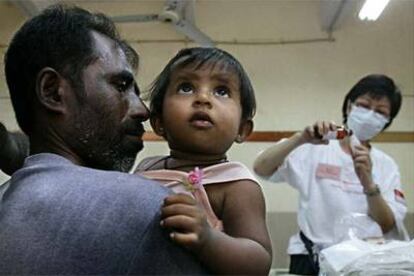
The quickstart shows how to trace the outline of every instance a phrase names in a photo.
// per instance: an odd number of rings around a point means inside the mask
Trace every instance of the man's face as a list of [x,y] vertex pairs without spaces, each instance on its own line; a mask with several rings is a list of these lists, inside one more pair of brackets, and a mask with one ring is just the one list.
[[75,92],[80,97],[73,97],[72,120],[69,126],[71,130],[70,145],[74,151],[80,158],[85,166],[101,169],[127,171],[132,167],[137,153],[143,148],[142,136],[144,132],[142,122],[148,119],[148,110],[139,97],[138,92],[134,87],[134,80],[133,71],[123,51],[114,41],[103,35],[96,32],[91,32],[95,45],[95,53],[98,57],[84,69],[82,77],[84,90]]

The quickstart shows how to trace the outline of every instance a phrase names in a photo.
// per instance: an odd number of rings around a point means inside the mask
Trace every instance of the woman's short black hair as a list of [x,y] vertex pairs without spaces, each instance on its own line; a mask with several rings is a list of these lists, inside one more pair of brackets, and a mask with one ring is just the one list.
[[247,74],[240,63],[231,55],[225,51],[217,48],[210,48],[196,47],[194,48],[186,48],[179,51],[169,62],[163,70],[154,81],[150,90],[150,108],[152,116],[158,116],[162,114],[163,110],[163,102],[170,80],[171,75],[174,70],[178,68],[182,68],[190,65],[194,66],[195,70],[196,70],[205,66],[221,66],[234,71],[238,76],[240,83],[240,93],[242,112],[242,119],[249,119],[253,118],[256,110],[256,102],[253,88]]
[[402,98],[400,91],[391,78],[385,75],[379,74],[372,74],[367,76],[366,76],[357,82],[346,95],[343,104],[342,109],[343,119],[343,123],[346,123],[347,119],[347,112],[348,102],[353,103],[359,97],[363,95],[367,94],[374,98],[378,98],[385,97],[390,101],[391,107],[390,118],[389,122],[385,125],[384,129],[388,127],[399,112],[401,106]]

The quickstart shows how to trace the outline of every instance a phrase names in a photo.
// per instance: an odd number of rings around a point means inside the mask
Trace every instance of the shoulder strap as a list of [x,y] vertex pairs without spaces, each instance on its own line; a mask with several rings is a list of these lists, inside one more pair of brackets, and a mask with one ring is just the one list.
[[240,180],[249,180],[257,184],[260,184],[255,177],[245,165],[239,162],[231,161],[230,162],[222,163],[207,167],[203,169],[204,176],[203,177],[203,185],[211,184],[216,183],[223,183]]

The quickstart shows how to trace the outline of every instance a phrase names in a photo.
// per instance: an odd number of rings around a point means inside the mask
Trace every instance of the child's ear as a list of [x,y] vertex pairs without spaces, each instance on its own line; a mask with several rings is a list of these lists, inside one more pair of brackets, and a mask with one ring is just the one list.
[[38,74],[36,80],[36,92],[37,98],[40,104],[50,111],[61,113],[66,109],[66,104],[64,99],[65,87],[63,84],[64,80],[62,76],[54,69],[49,67],[44,67]]
[[252,120],[248,119],[249,120],[243,120],[241,124],[239,129],[239,133],[236,138],[235,141],[235,142],[240,143],[244,142],[248,136],[252,133],[254,125]]
[[164,129],[161,120],[158,116],[151,116],[150,119],[150,123],[155,133],[160,136],[164,137]]

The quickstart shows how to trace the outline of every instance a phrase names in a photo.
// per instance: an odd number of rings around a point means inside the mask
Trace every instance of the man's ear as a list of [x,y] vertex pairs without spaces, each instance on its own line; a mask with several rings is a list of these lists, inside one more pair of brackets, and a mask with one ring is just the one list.
[[244,142],[248,136],[252,133],[254,125],[253,126],[253,121],[250,119],[246,120],[243,120],[239,128],[239,133],[236,138],[235,141],[235,142],[240,143]]
[[150,119],[150,123],[155,133],[160,136],[164,137],[165,132],[160,118],[158,117],[160,116],[151,116]]
[[64,94],[64,89],[62,85],[64,80],[62,76],[54,69],[49,67],[45,67],[38,73],[36,81],[36,92],[39,103],[43,106],[48,110],[54,112],[63,112],[65,108],[64,99],[63,92]]

